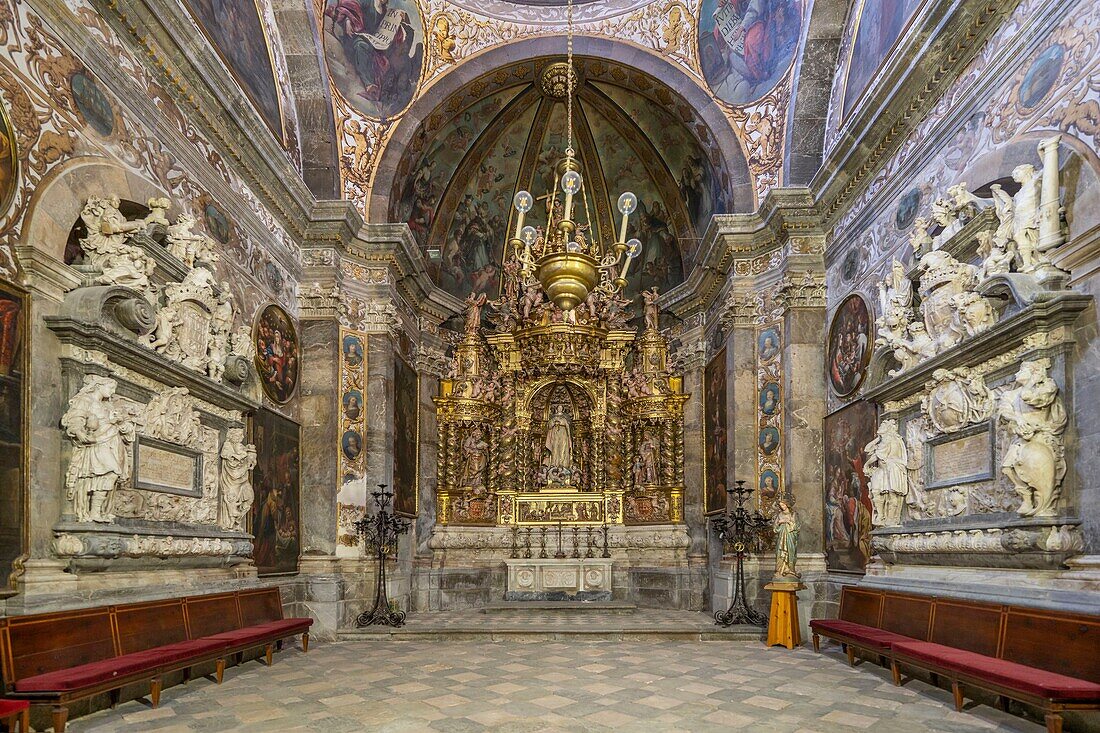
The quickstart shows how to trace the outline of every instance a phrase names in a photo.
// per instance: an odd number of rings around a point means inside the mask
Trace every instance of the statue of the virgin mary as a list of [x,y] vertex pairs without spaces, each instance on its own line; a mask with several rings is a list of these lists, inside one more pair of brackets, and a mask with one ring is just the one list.
[[560,468],[569,470],[573,469],[571,417],[567,413],[564,405],[559,404],[555,407],[548,421],[545,444],[546,449],[549,453],[549,467],[554,468]]

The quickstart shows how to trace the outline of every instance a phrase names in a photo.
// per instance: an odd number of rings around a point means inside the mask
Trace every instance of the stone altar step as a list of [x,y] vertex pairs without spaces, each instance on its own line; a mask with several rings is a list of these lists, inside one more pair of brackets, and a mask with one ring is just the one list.
[[573,609],[508,609],[503,616],[487,609],[477,608],[458,611],[412,613],[408,616],[406,625],[398,628],[375,626],[359,629],[345,629],[337,632],[337,639],[345,641],[386,640],[421,641],[459,640],[491,642],[595,641],[722,641],[763,642],[765,630],[752,626],[719,627],[710,614],[699,612],[638,609],[628,613],[596,612]]
[[632,614],[637,610],[637,606],[629,602],[611,601],[503,601],[489,604],[477,609],[481,614],[491,614],[497,616],[511,616],[527,614],[534,612],[547,612],[564,613],[573,612],[582,614],[591,613],[598,613],[615,615]]

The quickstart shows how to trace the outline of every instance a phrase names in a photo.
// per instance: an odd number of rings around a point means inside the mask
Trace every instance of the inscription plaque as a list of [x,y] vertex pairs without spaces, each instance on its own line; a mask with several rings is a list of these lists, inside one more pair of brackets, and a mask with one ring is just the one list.
[[993,439],[989,424],[981,424],[962,433],[957,433],[936,439],[929,443],[929,454],[927,484],[928,488],[937,488],[993,479]]
[[202,455],[174,445],[139,437],[134,448],[134,488],[186,495],[201,496]]

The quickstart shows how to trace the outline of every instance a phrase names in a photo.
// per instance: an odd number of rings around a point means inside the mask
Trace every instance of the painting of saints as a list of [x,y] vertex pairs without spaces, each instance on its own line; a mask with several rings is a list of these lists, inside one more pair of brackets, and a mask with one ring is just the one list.
[[345,364],[352,367],[357,367],[363,364],[363,352],[362,341],[358,336],[352,335],[346,335],[343,339],[343,348]]
[[699,13],[699,54],[704,76],[715,95],[729,104],[744,105],[759,99],[770,92],[784,76],[790,67],[800,37],[803,13],[801,0],[704,0]]
[[726,505],[727,469],[727,392],[726,352],[724,348],[711,359],[706,368],[704,377],[705,441],[705,484],[706,508],[707,513],[724,510]]
[[831,386],[838,396],[846,396],[855,391],[862,382],[872,351],[871,317],[865,300],[859,294],[852,294],[841,303],[834,314],[828,337],[827,367]]
[[827,567],[834,571],[863,573],[870,556],[870,534],[872,527],[872,509],[865,470],[866,456],[863,448],[875,437],[877,426],[877,414],[873,403],[861,400],[853,403],[824,418],[825,473],[824,480],[824,532]]
[[193,15],[197,23],[227,67],[253,102],[263,118],[282,143],[284,138],[280,96],[276,84],[271,55],[265,33],[266,20],[260,17],[258,6],[253,0],[184,0],[184,4]]
[[0,484],[0,506],[5,507],[0,513],[0,582],[6,582],[15,560],[24,552],[25,502],[25,471],[24,402],[26,382],[27,351],[25,347],[26,312],[26,299],[21,290],[0,282],[0,476],[4,477]]
[[394,374],[394,433],[393,444],[394,466],[394,511],[409,516],[415,515],[417,509],[418,431],[418,373],[401,358],[396,358]]
[[298,359],[299,347],[297,335],[293,323],[288,314],[274,303],[264,308],[257,321],[254,334],[255,356],[256,367],[264,392],[270,399],[279,404],[284,404],[290,400],[296,388],[298,379]]
[[411,0],[328,0],[324,12],[324,40],[326,60],[333,83],[348,102],[368,117],[378,119],[392,117],[408,106],[420,81],[424,52],[424,29],[417,4]]
[[251,516],[251,532],[254,537],[254,561],[259,575],[292,573],[297,571],[300,548],[299,530],[300,484],[299,426],[270,410],[260,409],[252,419],[252,434],[257,453],[257,460],[252,479],[255,495]]
[[873,78],[890,54],[921,0],[861,0],[856,13],[856,26],[844,90],[843,105],[844,116],[848,115],[862,96]]

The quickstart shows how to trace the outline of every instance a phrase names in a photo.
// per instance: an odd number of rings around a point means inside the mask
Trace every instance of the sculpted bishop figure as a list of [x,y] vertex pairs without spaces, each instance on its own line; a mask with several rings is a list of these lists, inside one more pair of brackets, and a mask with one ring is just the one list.
[[555,407],[548,421],[545,446],[549,454],[549,467],[554,468],[560,468],[569,470],[573,468],[573,452],[571,418],[566,412],[564,405],[559,404]]

